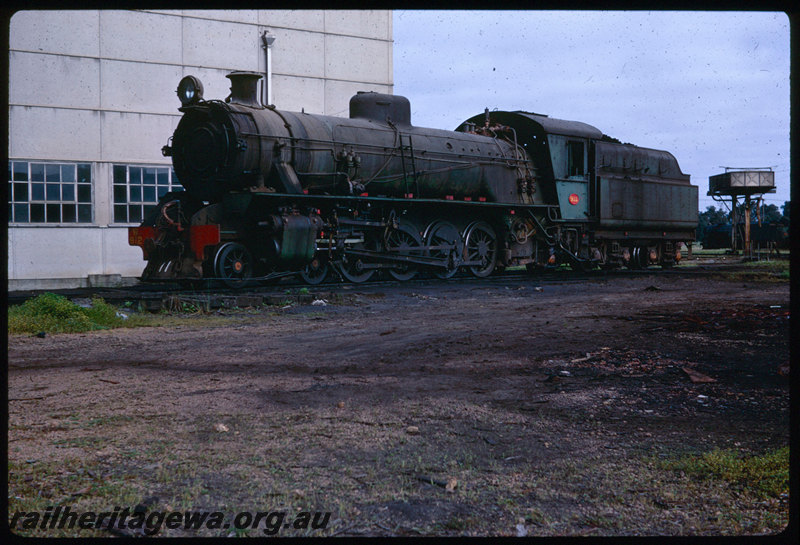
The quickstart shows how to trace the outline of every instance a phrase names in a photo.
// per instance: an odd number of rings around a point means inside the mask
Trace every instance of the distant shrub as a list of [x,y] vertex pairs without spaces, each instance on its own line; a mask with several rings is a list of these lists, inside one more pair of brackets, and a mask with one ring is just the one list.
[[100,298],[93,298],[91,308],[84,308],[70,301],[66,297],[51,293],[44,293],[21,304],[10,307],[8,313],[8,332],[13,333],[28,333],[49,332],[53,333],[68,332],[80,332],[99,329],[106,329],[121,325],[122,319],[117,316],[116,309]]

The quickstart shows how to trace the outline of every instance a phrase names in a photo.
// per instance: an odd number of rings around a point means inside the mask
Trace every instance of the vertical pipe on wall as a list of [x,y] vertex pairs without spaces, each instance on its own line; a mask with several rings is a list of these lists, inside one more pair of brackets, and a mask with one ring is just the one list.
[[275,40],[275,36],[270,35],[266,29],[261,36],[262,40],[262,46],[265,51],[265,75],[264,86],[262,89],[262,104],[264,101],[264,87],[266,90],[266,101],[265,105],[272,105],[272,87],[271,83],[272,75],[271,50],[273,44]]

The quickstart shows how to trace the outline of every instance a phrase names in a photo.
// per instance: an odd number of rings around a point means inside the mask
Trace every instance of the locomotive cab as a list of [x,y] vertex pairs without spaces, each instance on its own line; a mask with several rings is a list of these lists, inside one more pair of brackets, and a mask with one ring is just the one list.
[[554,255],[577,266],[590,262],[613,265],[626,265],[637,268],[653,264],[669,266],[679,258],[679,243],[695,240],[694,229],[697,223],[697,187],[690,184],[688,175],[682,173],[675,158],[670,153],[621,143],[588,124],[551,118],[545,115],[519,111],[499,112],[471,117],[458,130],[468,129],[481,123],[488,127],[493,123],[510,126],[537,167],[536,191],[543,203],[557,207],[558,217],[552,219],[554,232],[547,261],[552,264]]

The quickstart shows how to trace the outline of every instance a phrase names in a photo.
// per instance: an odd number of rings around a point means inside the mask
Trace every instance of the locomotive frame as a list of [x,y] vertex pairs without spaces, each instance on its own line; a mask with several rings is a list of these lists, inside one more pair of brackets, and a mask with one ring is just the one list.
[[257,103],[258,73],[233,72],[230,96],[224,101],[204,101],[200,81],[189,75],[177,86],[183,117],[163,154],[172,157],[177,176],[186,191],[166,194],[139,227],[129,229],[129,244],[140,246],[147,264],[141,279],[191,281],[214,278],[234,287],[289,274],[301,274],[307,283],[318,284],[334,269],[343,279],[362,283],[381,270],[398,280],[408,280],[423,269],[447,279],[463,268],[480,278],[510,266],[549,267],[565,262],[576,268],[670,266],[680,260],[680,243],[692,244],[697,223],[697,192],[670,153],[621,143],[584,123],[560,120],[527,112],[485,112],[464,121],[455,132],[411,126],[409,101],[403,97],[361,92],[351,99],[349,119],[283,111]]

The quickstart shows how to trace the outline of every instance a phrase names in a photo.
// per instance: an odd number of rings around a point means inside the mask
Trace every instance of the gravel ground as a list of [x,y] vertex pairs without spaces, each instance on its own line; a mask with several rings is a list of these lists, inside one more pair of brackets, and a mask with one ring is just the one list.
[[[788,497],[758,494],[753,483],[675,470],[675,463],[722,448],[743,457],[758,456],[789,444],[789,283],[658,276],[574,282],[426,283],[411,286],[347,289],[336,304],[228,312],[227,318],[192,315],[179,326],[124,329],[39,337],[9,336],[9,511],[32,510],[55,504],[99,512],[143,503],[150,510],[331,512],[325,529],[282,528],[280,535],[386,536],[391,535],[698,535],[775,533],[788,523]],[[159,535],[263,535],[264,526],[248,529],[161,529]],[[109,535],[107,530],[23,530],[30,535]]]

